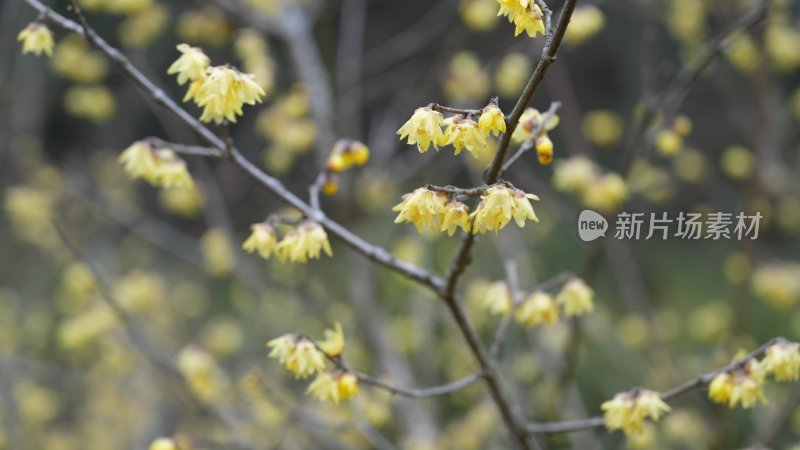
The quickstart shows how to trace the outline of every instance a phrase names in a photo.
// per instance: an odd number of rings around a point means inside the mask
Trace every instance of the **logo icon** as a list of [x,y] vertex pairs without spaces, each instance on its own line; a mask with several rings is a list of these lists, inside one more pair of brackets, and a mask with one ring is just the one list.
[[600,237],[605,237],[606,232],[608,229],[608,222],[603,216],[596,212],[591,210],[582,210],[578,219],[578,231],[580,239],[586,242],[592,241]]

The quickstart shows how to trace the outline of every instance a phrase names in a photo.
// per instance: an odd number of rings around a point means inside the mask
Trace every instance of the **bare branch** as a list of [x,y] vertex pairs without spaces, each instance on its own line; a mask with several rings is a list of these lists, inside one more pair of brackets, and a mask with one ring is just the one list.
[[393,393],[401,396],[413,398],[421,398],[445,395],[451,393],[458,391],[471,385],[484,377],[483,372],[478,372],[461,379],[447,384],[426,388],[411,388],[396,386],[379,380],[364,374],[356,373],[356,375],[361,382]]
[[502,176],[519,158],[534,148],[536,140],[541,132],[544,130],[548,123],[561,107],[561,102],[556,101],[552,103],[546,113],[542,116],[540,121],[533,130],[530,137],[522,144],[516,152],[505,161],[500,170],[498,176]]

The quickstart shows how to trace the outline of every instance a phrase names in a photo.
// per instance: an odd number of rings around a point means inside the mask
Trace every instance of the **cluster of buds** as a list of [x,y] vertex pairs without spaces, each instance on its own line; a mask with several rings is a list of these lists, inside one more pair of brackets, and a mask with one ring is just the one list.
[[349,139],[340,139],[335,143],[327,160],[326,165],[326,170],[324,174],[324,180],[321,186],[321,191],[326,195],[334,195],[338,192],[339,186],[336,175],[352,167],[365,165],[368,161],[370,156],[369,148],[361,141]]
[[310,221],[301,222],[286,233],[280,241],[273,225],[268,221],[251,225],[251,234],[241,247],[248,253],[258,252],[262,258],[268,259],[274,254],[280,263],[287,261],[301,263],[305,263],[310,259],[319,259],[323,251],[330,257],[332,252],[327,234],[322,226],[316,222]]

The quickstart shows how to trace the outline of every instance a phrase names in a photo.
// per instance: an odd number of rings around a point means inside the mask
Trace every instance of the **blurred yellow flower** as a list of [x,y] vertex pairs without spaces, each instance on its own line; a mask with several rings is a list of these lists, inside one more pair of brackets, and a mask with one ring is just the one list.
[[624,123],[622,118],[619,114],[612,110],[594,110],[587,113],[584,117],[582,124],[582,132],[585,137],[594,144],[603,148],[608,148],[612,147],[618,143],[622,136],[624,131]]
[[592,311],[594,307],[594,292],[582,279],[574,278],[565,283],[555,300],[564,308],[564,312],[567,317],[580,316],[588,313]]
[[337,371],[320,373],[314,381],[308,387],[307,392],[313,397],[318,400],[334,404],[338,404],[342,401],[346,401],[358,395],[358,380],[354,373]]
[[182,43],[177,46],[182,55],[174,61],[167,71],[168,75],[177,74],[177,81],[179,85],[183,85],[188,81],[193,81],[205,76],[205,70],[209,67],[211,60],[199,47],[190,47],[188,44]]
[[604,28],[605,22],[605,18],[602,11],[597,6],[591,5],[586,5],[575,9],[565,33],[564,38],[565,43],[571,45],[577,45],[591,38]]
[[777,381],[797,381],[800,376],[800,344],[786,341],[779,341],[768,348],[765,357],[762,361],[764,368],[768,373],[772,373]]
[[513,301],[511,292],[506,282],[502,281],[498,281],[491,284],[485,293],[481,300],[481,305],[488,310],[490,314],[507,316],[511,311],[513,307]]
[[148,448],[148,450],[178,450],[178,447],[174,441],[170,438],[161,437],[156,439],[152,442]]
[[107,87],[100,85],[92,85],[88,86],[72,86],[67,89],[64,95],[64,105],[66,112],[73,116],[99,123],[107,122],[114,114],[116,110],[116,104],[112,93]]
[[262,258],[267,259],[277,250],[278,243],[276,233],[272,226],[267,223],[259,223],[251,225],[251,234],[242,246],[243,250],[249,253],[253,253],[257,251]]
[[305,337],[292,334],[288,334],[269,341],[267,345],[271,350],[268,357],[274,358],[288,370],[294,374],[296,378],[302,379],[322,371],[325,367],[325,356],[312,341]]
[[52,57],[54,46],[54,42],[52,32],[45,25],[38,22],[32,22],[17,35],[17,40],[22,42],[22,53],[33,53],[39,57],[42,53]]
[[282,261],[287,260],[291,262],[306,263],[309,258],[314,259],[319,259],[321,251],[324,251],[329,257],[333,254],[328,239],[327,234],[322,226],[315,222],[310,221],[306,221],[287,233],[278,244],[277,249],[278,258]]
[[336,322],[333,329],[326,329],[324,333],[325,335],[325,340],[318,342],[319,346],[326,355],[330,357],[337,357],[341,355],[345,348],[345,340],[341,324]]
[[637,435],[642,433],[645,420],[658,421],[663,415],[672,409],[662,400],[657,392],[641,389],[636,389],[630,392],[619,393],[611,400],[605,402],[600,406],[604,412],[604,418],[606,426],[609,430],[622,429],[626,435]]
[[629,194],[628,186],[620,176],[614,173],[608,173],[596,179],[591,186],[584,190],[582,196],[582,200],[587,207],[609,213],[617,210],[627,198]]
[[557,303],[550,294],[542,291],[537,291],[528,295],[521,303],[517,309],[515,315],[516,321],[527,326],[532,328],[540,324],[547,325],[554,325],[559,319],[560,315],[560,311]]

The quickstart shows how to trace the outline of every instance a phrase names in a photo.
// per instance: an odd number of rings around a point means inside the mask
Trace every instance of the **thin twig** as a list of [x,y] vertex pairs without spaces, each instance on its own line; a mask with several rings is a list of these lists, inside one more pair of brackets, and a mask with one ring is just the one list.
[[421,398],[445,395],[458,391],[471,385],[484,377],[483,371],[475,373],[453,382],[428,388],[412,388],[402,387],[390,384],[364,374],[356,372],[356,376],[361,382],[378,388],[386,390],[394,394],[411,398]]
[[516,152],[505,161],[501,168],[498,176],[502,176],[519,158],[534,148],[536,139],[538,138],[540,133],[544,130],[550,120],[557,112],[561,106],[561,102],[556,101],[551,103],[549,108],[536,125],[532,132],[530,137],[523,143]]

